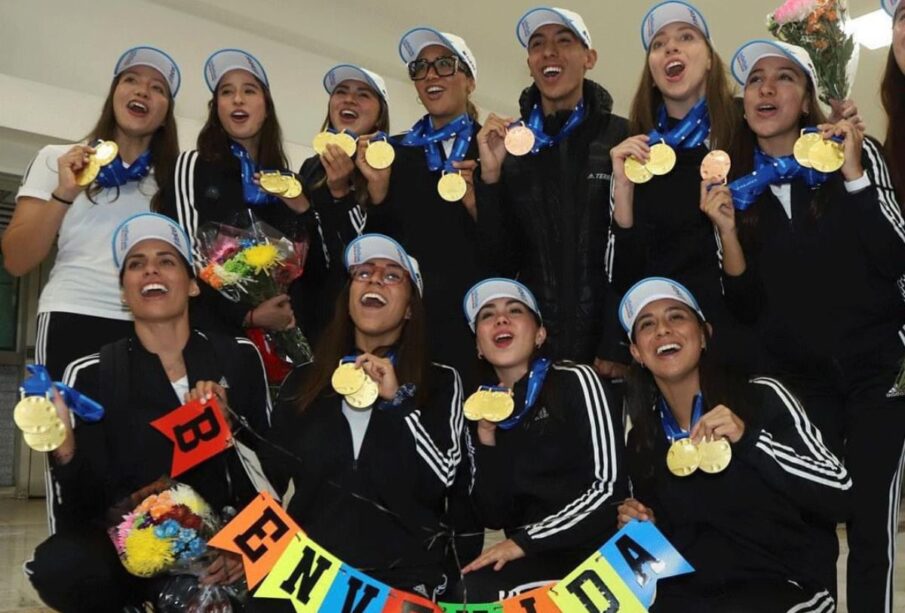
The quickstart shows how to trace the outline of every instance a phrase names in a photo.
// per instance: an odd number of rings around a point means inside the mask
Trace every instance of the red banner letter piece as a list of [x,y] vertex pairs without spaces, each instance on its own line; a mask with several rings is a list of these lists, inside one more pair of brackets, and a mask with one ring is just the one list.
[[441,608],[431,601],[418,595],[413,594],[401,591],[395,589],[391,589],[389,598],[384,606],[383,613],[442,613]]
[[174,453],[170,476],[175,477],[225,450],[229,446],[231,439],[231,432],[216,399],[212,397],[209,401],[203,403],[199,401],[192,401],[150,423],[174,443]]

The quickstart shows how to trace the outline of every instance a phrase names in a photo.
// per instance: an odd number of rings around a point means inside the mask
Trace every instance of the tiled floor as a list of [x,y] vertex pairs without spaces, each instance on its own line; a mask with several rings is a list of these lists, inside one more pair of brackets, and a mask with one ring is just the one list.
[[[47,535],[44,500],[20,500],[0,498],[0,612],[35,613],[51,610],[43,607],[21,571],[22,562],[30,556],[34,546]],[[905,530],[905,525],[900,524],[898,540],[899,555],[896,570],[896,596],[897,610],[905,611]],[[839,573],[842,587],[845,584],[844,572],[847,549],[844,536],[844,530],[840,530],[842,554],[839,561]],[[840,613],[847,611],[843,600],[839,609]],[[844,594],[844,588],[840,587],[840,594]]]

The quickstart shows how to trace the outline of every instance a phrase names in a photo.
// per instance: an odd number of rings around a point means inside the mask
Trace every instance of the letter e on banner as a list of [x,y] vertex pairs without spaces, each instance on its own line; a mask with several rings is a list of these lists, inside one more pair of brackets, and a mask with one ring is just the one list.
[[242,556],[246,580],[249,588],[256,586],[275,565],[292,540],[293,536],[301,531],[297,525],[282,508],[268,493],[262,492],[212,538],[208,544],[213,547],[236,553]]
[[192,401],[151,422],[152,426],[157,429],[174,443],[174,451],[171,472],[171,477],[175,477],[227,449],[232,439],[229,427],[215,398],[211,398],[208,402]]

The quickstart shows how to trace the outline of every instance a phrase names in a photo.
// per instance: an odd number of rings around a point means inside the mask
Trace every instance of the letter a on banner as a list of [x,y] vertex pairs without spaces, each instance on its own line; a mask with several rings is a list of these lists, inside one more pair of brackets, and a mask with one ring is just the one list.
[[215,398],[211,398],[208,402],[192,401],[151,422],[152,426],[161,432],[174,443],[174,452],[170,477],[175,477],[227,449],[232,439],[229,427]]
[[212,538],[208,544],[213,547],[240,554],[242,558],[248,587],[252,588],[260,582],[275,565],[300,528],[268,493],[262,492]]
[[271,571],[261,584],[254,598],[265,598],[289,599],[297,613],[318,613],[339,571],[342,562],[301,533],[297,533]]
[[549,590],[550,597],[561,610],[573,613],[645,613],[647,610],[599,552],[594,554]]

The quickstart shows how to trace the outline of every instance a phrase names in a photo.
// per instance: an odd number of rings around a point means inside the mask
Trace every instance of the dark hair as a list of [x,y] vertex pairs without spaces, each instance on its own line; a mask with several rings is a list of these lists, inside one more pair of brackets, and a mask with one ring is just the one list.
[[[151,154],[151,165],[158,190],[151,198],[150,207],[152,211],[160,211],[162,198],[173,186],[175,163],[179,153],[178,133],[174,113],[175,101],[168,87],[168,108],[162,125],[158,127],[151,139],[149,147]],[[97,122],[86,138],[90,141],[98,139],[115,140],[117,125],[113,104],[115,90],[126,71],[114,77],[102,108],[101,114]],[[86,195],[91,202],[95,203],[95,197],[104,189],[94,181],[86,190]],[[114,199],[118,198],[120,188],[118,188]]]
[[[370,196],[367,189],[367,181],[364,177],[356,165],[353,170],[352,182],[356,201],[360,206],[365,207],[370,203]],[[390,134],[390,121],[388,105],[386,101],[380,93],[375,91],[379,104],[379,113],[376,121],[371,131],[377,130]],[[326,116],[321,127],[321,131],[334,127],[331,122],[330,117],[330,103],[328,99],[328,107]],[[313,189],[318,189],[325,185],[327,178],[325,172],[324,176],[313,185]]]
[[881,100],[888,117],[887,130],[884,145],[888,162],[888,166],[900,206],[905,207],[905,75],[898,65],[891,45],[888,55],[886,67],[881,85]]
[[[290,400],[300,412],[306,410],[317,397],[330,387],[332,375],[338,363],[354,346],[355,327],[349,313],[350,282],[347,282],[337,298],[333,318],[323,333],[315,348],[313,363],[306,372],[299,394]],[[410,280],[411,294],[409,305],[411,317],[404,323],[399,340],[395,347],[397,380],[402,384],[412,383],[416,386],[415,402],[421,404],[430,395],[429,364],[426,328],[426,317],[422,299],[415,285]],[[374,352],[378,355],[385,355],[390,348],[386,347]]]
[[[708,106],[711,123],[710,144],[711,149],[727,148],[733,140],[739,121],[737,106],[733,103],[734,89],[727,75],[726,67],[720,56],[714,49],[708,39],[703,37],[710,53],[711,67],[706,78],[705,96]],[[648,52],[637,90],[633,99],[630,114],[630,129],[632,134],[646,134],[655,127],[657,111],[664,100],[662,94],[654,82],[647,59],[650,56]]]
[[[265,169],[287,169],[289,165],[282,143],[282,131],[277,116],[271,92],[260,80],[254,77],[264,93],[265,101],[266,117],[261,127],[259,148],[255,160],[259,167]],[[238,169],[238,162],[231,153],[229,145],[231,139],[223,127],[218,114],[218,92],[216,88],[208,104],[209,110],[208,117],[197,138],[197,149],[201,158],[212,162],[234,164]]]

